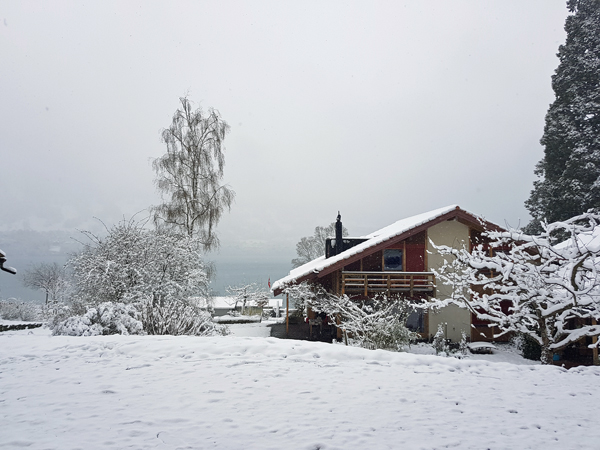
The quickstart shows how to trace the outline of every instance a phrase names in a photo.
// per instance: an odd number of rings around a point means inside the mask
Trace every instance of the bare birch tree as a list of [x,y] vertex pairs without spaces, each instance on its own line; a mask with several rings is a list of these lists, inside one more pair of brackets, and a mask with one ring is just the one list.
[[37,290],[44,290],[46,295],[45,303],[48,304],[49,298],[52,302],[58,300],[60,296],[64,294],[69,285],[66,274],[65,268],[56,263],[49,264],[43,263],[34,266],[30,269],[26,270],[23,280],[23,284],[27,287]]
[[205,113],[200,107],[194,111],[188,97],[180,98],[181,106],[174,114],[171,126],[162,132],[162,141],[167,145],[167,153],[153,161],[153,168],[156,173],[155,183],[163,199],[163,203],[152,208],[155,223],[181,229],[189,236],[199,237],[205,251],[216,248],[219,244],[215,229],[225,209],[229,210],[236,194],[230,187],[222,183],[223,171],[225,163],[223,142],[230,126],[222,119],[218,111],[211,108]]
[[241,303],[241,313],[244,314],[246,306],[250,304],[257,307],[262,308],[267,305],[270,297],[269,292],[262,289],[255,283],[251,283],[249,284],[234,286],[228,286],[227,291],[233,298],[235,302],[233,309],[237,308],[238,303]]
[[[315,259],[325,255],[326,238],[335,236],[335,222],[333,222],[326,227],[316,226],[313,236],[302,237],[296,246],[297,258],[292,259],[292,267],[294,268],[299,267]],[[346,227],[343,227],[342,234],[344,237],[348,236],[348,231]]]

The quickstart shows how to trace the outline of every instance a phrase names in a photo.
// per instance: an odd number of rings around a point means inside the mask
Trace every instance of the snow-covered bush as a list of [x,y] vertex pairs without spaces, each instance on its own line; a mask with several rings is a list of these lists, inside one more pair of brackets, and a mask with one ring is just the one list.
[[459,343],[459,348],[458,350],[460,355],[464,357],[465,355],[466,357],[469,351],[468,348],[467,334],[463,331],[461,333],[461,339]]
[[449,354],[449,347],[446,340],[444,330],[443,324],[438,324],[438,329],[436,333],[433,338],[432,345],[437,354],[441,354],[445,355]]
[[117,334],[127,335],[136,334],[145,334],[142,323],[140,313],[134,305],[119,303],[104,302],[94,307],[90,307],[84,315],[72,316],[63,321],[51,324],[53,335],[84,336],[106,335]]
[[527,335],[522,335],[521,352],[523,357],[530,360],[539,361],[541,357],[542,350],[540,345],[538,341]]
[[222,335],[229,334],[229,330],[226,326],[214,322],[211,314],[190,302],[180,301],[172,301],[161,305],[157,303],[147,302],[142,306],[141,313],[141,318],[144,329],[148,334],[161,335],[194,335],[199,336]]
[[209,314],[201,310],[191,298],[207,298],[209,280],[201,254],[202,243],[198,239],[166,228],[146,229],[143,222],[129,220],[107,229],[108,235],[104,239],[87,232],[90,242],[83,251],[71,258],[68,265],[73,269],[74,291],[72,298],[83,304],[94,306],[106,302],[135,305],[145,332],[149,334],[183,334],[202,335],[227,332],[222,327],[213,323]]
[[371,349],[382,349],[399,351],[416,340],[418,334],[409,330],[406,325],[406,321],[413,309],[408,300],[398,297],[391,297],[383,296],[372,299],[362,300],[354,300],[345,295],[339,296],[328,293],[319,286],[302,283],[288,287],[283,291],[291,295],[300,307],[308,307],[317,312],[323,312],[328,316],[336,319],[336,326],[343,331],[346,342],[350,337],[350,341],[359,346]]
[[72,316],[76,316],[85,314],[88,308],[86,303],[72,296],[68,301],[50,301],[46,304],[42,306],[42,312],[44,319],[51,328],[58,323],[63,321]]
[[228,328],[213,322],[209,313],[190,303],[178,301],[172,301],[162,306],[154,305],[150,302],[130,303],[132,304],[105,302],[95,306],[89,306],[84,314],[70,315],[74,308],[64,304],[58,311],[49,325],[55,335],[85,336],[119,334],[125,335],[134,334],[179,335],[205,335],[228,334]]
[[202,243],[197,239],[168,229],[146,229],[143,222],[123,221],[109,229],[106,237],[102,238],[86,232],[90,240],[83,251],[72,257],[68,263],[73,272],[74,288],[74,296],[89,304],[97,304],[108,301],[125,303],[148,302],[163,306],[172,301],[179,301],[195,296],[207,296],[209,280],[205,270],[201,254]]
[[31,302],[24,302],[13,298],[6,300],[0,300],[0,318],[5,320],[28,321],[38,321],[43,320],[42,306],[39,304]]
[[330,296],[321,300],[317,307],[326,312],[330,316],[339,318],[338,326],[346,335],[350,334],[354,342],[365,348],[374,349],[382,349],[400,351],[406,346],[415,341],[418,336],[415,332],[410,331],[406,326],[406,320],[413,309],[407,300],[399,297],[390,298],[385,296],[366,300],[353,300],[344,295],[342,296]]
[[365,334],[361,342],[361,346],[374,349],[382,349],[399,351],[416,340],[417,335],[405,326],[405,322],[399,317],[392,317],[387,320],[381,320],[373,323],[373,327],[366,336]]

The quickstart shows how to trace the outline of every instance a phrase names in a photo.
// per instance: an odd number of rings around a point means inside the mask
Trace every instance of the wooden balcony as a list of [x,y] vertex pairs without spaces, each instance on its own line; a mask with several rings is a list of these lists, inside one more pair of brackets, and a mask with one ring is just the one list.
[[342,294],[357,294],[367,296],[379,293],[394,294],[401,293],[409,295],[411,297],[418,293],[424,293],[435,296],[435,275],[431,272],[395,272],[391,271],[381,272],[342,271]]

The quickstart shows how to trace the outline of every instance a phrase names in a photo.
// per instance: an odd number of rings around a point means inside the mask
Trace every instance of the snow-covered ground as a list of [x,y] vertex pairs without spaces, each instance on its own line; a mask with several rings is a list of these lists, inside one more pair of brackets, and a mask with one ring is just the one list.
[[[596,449],[600,440],[600,429],[596,421],[600,410],[599,367],[584,367],[567,371],[557,367],[493,362],[508,358],[523,364],[517,355],[483,355],[462,360],[423,354],[374,351],[322,343],[242,336],[266,334],[259,324],[233,325],[233,335],[213,338],[153,336],[51,337],[47,328],[0,333],[0,448],[62,449],[379,449],[487,448],[496,449]],[[426,354],[429,348],[417,345],[412,351]]]
[[276,323],[276,321],[264,321],[262,322],[251,323],[243,324],[229,324],[227,325],[230,331],[231,336],[248,337],[269,337],[271,329],[267,326]]

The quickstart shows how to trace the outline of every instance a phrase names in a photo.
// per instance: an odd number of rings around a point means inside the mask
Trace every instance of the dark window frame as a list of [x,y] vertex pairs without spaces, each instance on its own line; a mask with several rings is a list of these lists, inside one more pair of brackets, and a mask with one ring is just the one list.
[[[403,271],[403,249],[385,249],[383,253],[383,271]],[[399,260],[399,264],[395,263]]]

